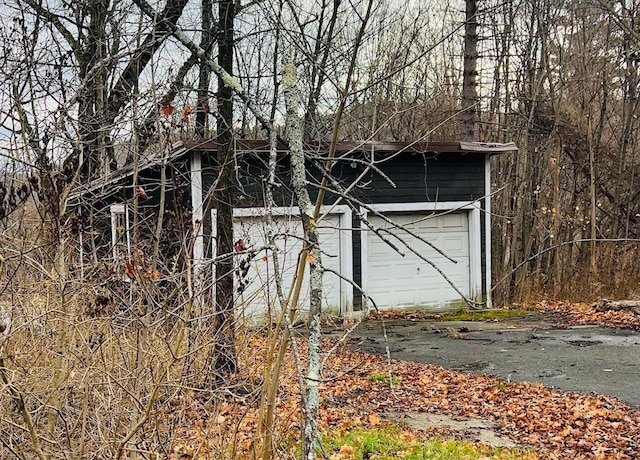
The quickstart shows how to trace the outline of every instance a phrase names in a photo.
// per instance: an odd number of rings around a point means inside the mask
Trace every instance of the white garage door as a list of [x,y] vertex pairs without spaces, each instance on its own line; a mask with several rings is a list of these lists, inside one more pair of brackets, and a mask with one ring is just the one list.
[[462,300],[460,294],[431,266],[409,250],[392,235],[396,235],[406,242],[411,248],[432,262],[447,275],[460,292],[469,298],[470,282],[469,220],[467,212],[458,212],[435,216],[412,214],[385,214],[386,216],[432,244],[457,262],[452,262],[425,243],[401,230],[393,229],[393,226],[377,216],[370,216],[369,221],[376,227],[387,229],[392,233],[383,233],[404,253],[403,257],[371,231],[367,231],[367,250],[365,274],[367,282],[367,290],[379,307],[388,307],[430,306],[434,308],[444,308],[451,304]]
[[[252,322],[262,321],[266,316],[278,314],[280,305],[277,301],[277,295],[274,272],[274,268],[271,252],[267,250],[267,228],[263,218],[259,216],[235,216],[234,221],[234,241],[242,240],[242,244],[248,249],[254,249],[255,253],[249,264],[249,269],[242,280],[243,288],[237,295],[244,317]],[[280,252],[279,258],[285,298],[294,278],[298,258],[303,246],[303,231],[299,216],[275,216],[274,221],[275,238]],[[339,215],[329,215],[322,220],[319,230],[323,266],[340,272],[341,262],[341,241],[339,233]],[[339,312],[341,298],[341,279],[334,274],[325,271],[323,279],[323,309],[332,309]],[[303,313],[309,310],[309,269],[307,265],[299,304],[299,308]],[[236,286],[240,286],[240,281],[236,273]],[[236,257],[236,268],[240,262],[241,257]]]

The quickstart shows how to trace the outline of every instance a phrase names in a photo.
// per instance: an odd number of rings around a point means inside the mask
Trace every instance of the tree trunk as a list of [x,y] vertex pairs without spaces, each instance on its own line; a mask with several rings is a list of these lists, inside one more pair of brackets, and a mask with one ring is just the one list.
[[590,245],[590,267],[591,275],[593,280],[597,280],[597,253],[596,240],[597,236],[596,213],[597,208],[596,193],[596,182],[595,177],[596,173],[595,168],[595,153],[593,145],[592,132],[592,124],[590,114],[587,114],[588,126],[587,139],[587,143],[589,159],[589,174],[590,206],[590,236],[591,240]]
[[595,310],[599,312],[610,311],[619,311],[623,310],[632,312],[640,315],[640,300],[627,300],[613,301],[605,299],[600,299],[595,305]]
[[472,141],[476,139],[477,106],[478,100],[476,83],[478,54],[477,47],[478,43],[477,28],[478,24],[477,19],[477,9],[476,0],[465,0],[466,10],[466,15],[464,41],[464,63],[463,78],[462,101],[462,112],[461,116],[463,135],[463,140]]
[[[195,131],[196,137],[205,138],[207,129],[208,112],[209,102],[209,93],[210,77],[211,71],[208,65],[202,64],[199,67],[199,81],[197,103],[195,108],[196,116],[196,120]],[[204,50],[207,56],[211,56],[212,45],[213,41],[211,30],[213,19],[213,5],[212,0],[202,0],[201,6],[202,14],[202,35],[200,47]],[[226,69],[231,74],[232,68]]]
[[105,43],[106,24],[108,17],[108,1],[102,0],[91,3],[89,10],[89,21],[86,42],[82,48],[77,50],[79,58],[79,78],[87,81],[79,99],[78,110],[79,140],[79,159],[81,167],[81,179],[88,181],[104,174],[104,159],[100,153],[105,151],[103,143],[104,137],[104,125],[105,77],[106,72],[101,62],[106,56]]
[[317,110],[318,104],[322,89],[327,77],[326,72],[328,58],[331,49],[332,41],[335,37],[334,31],[337,22],[340,0],[333,0],[332,11],[327,30],[323,37],[323,29],[322,25],[325,12],[328,7],[328,2],[323,2],[323,6],[320,13],[320,21],[315,42],[315,46],[312,59],[319,64],[312,66],[311,82],[312,88],[309,94],[304,121],[304,140],[310,140],[319,136],[313,131],[318,129],[317,122],[318,115]]
[[303,459],[312,460],[316,458],[316,450],[319,441],[318,424],[320,365],[321,351],[320,343],[321,337],[321,327],[320,322],[322,298],[322,280],[323,272],[319,242],[319,237],[314,218],[314,206],[310,198],[307,188],[306,171],[303,147],[303,137],[302,118],[297,85],[296,69],[294,63],[289,63],[285,68],[283,79],[283,85],[287,114],[287,128],[289,135],[289,140],[291,160],[291,181],[303,224],[307,246],[307,259],[310,269],[310,298],[308,352],[308,365],[306,379],[306,386],[303,400],[304,414],[303,449]]
[[[233,208],[232,204],[233,166],[232,128],[233,120],[233,99],[232,89],[223,78],[218,77],[218,100],[217,131],[219,176],[218,185],[214,195],[217,212],[217,256],[219,260],[216,263],[216,292],[215,339],[213,371],[217,381],[237,371],[235,341],[234,295],[233,284],[233,231],[232,222]],[[234,0],[220,0],[219,8],[218,65],[230,75],[233,75],[234,9]]]

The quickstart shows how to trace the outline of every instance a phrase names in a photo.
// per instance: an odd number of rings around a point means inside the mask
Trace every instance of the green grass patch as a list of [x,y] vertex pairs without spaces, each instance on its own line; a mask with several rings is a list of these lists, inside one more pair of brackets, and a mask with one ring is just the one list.
[[367,429],[355,429],[346,433],[331,433],[323,438],[324,456],[330,460],[342,460],[351,459],[355,460],[372,459],[384,460],[388,459],[427,460],[493,459],[510,460],[532,460],[537,458],[534,453],[517,449],[495,448],[458,440],[434,439],[421,439],[415,436],[412,432],[406,431],[397,425],[390,425]]
[[447,315],[443,315],[441,319],[447,321],[479,321],[506,320],[531,314],[531,311],[516,309],[513,310],[509,309],[493,309],[478,311],[465,310]]
[[375,383],[384,383],[388,384],[390,383],[395,386],[399,385],[400,381],[400,378],[393,376],[390,377],[388,373],[382,372],[374,372],[368,376],[368,380]]

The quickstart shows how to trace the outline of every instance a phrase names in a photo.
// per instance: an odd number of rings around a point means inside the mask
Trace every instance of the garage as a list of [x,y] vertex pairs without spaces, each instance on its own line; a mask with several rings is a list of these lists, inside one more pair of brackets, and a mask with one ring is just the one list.
[[[475,222],[479,213],[471,209],[457,209],[453,205],[451,210],[433,210],[394,212],[384,211],[384,218],[373,214],[367,217],[372,226],[380,229],[380,234],[395,245],[403,254],[399,253],[373,231],[366,229],[366,248],[363,252],[363,278],[366,290],[380,308],[417,307],[428,307],[432,310],[445,309],[466,304],[465,299],[474,299],[481,286],[477,286],[480,277],[479,256],[479,229]],[[438,268],[447,277],[449,281],[430,264],[422,259],[419,254]]]
[[[312,161],[307,164],[307,187],[313,201],[322,196],[323,214],[320,227],[324,267],[341,275],[326,272],[324,279],[324,310],[341,315],[365,314],[372,305],[362,292],[372,295],[381,308],[426,306],[429,310],[460,307],[468,304],[479,308],[492,306],[491,245],[491,158],[497,155],[518,152],[515,144],[421,140],[402,142],[343,140],[329,147],[324,141],[305,142],[305,152]],[[134,169],[127,166],[108,177],[73,193],[69,206],[97,210],[94,217],[100,237],[112,244],[118,233],[110,212],[125,209],[139,199],[138,190],[145,190],[148,198],[140,208],[153,219],[162,203],[179,216],[190,216],[192,225],[176,242],[191,241],[194,274],[209,273],[215,257],[216,188],[219,184],[218,144],[212,139],[186,139],[176,143],[169,159],[172,175],[171,186],[161,187],[163,157],[154,158]],[[253,251],[246,273],[235,274],[239,314],[251,317],[273,314],[276,297],[272,260],[266,250],[266,229],[263,223],[267,164],[273,152],[269,140],[234,139],[235,180],[232,188],[235,241],[242,240],[245,249],[235,255],[238,267],[248,250]],[[288,291],[302,244],[302,235],[291,182],[291,162],[289,146],[282,143],[276,146],[275,187],[272,188],[277,239],[283,260],[284,286]],[[397,243],[397,236],[435,265],[436,269],[406,248],[399,255],[361,223],[367,218]],[[328,176],[321,157],[330,153],[336,154],[332,164],[330,185],[320,194],[321,179]],[[395,231],[380,215],[393,220],[417,236]],[[306,281],[300,308],[308,308],[308,285]],[[444,257],[420,240],[430,241],[450,258]],[[168,266],[174,266],[175,259],[161,260]],[[107,256],[112,257],[113,249],[110,243]],[[442,277],[441,270],[455,287]],[[93,233],[85,241],[93,241]]]
[[[328,215],[322,222],[320,233],[324,251],[323,260],[327,268],[340,274],[324,273],[324,309],[343,315],[365,314],[372,305],[363,293],[371,294],[382,308],[401,308],[422,307],[434,311],[464,307],[491,307],[491,156],[517,151],[515,144],[436,141],[386,142],[345,140],[335,144],[336,159],[331,170],[331,186],[326,188],[322,203]],[[272,262],[265,250],[266,230],[263,224],[266,162],[272,153],[269,141],[239,139],[235,142],[236,186],[233,192],[236,240],[245,240],[256,252],[240,285],[238,311],[248,316],[273,314],[276,297]],[[296,200],[291,187],[289,146],[280,143],[277,147],[276,186],[272,191],[276,210],[278,245],[284,257],[283,273],[285,288],[289,288],[302,242],[298,216],[291,206]],[[201,228],[210,229],[215,219],[215,202],[206,202],[203,197],[216,187],[218,175],[217,144],[212,141],[181,141],[181,148],[192,153],[190,172],[194,223],[203,222]],[[398,234],[416,253],[424,255],[437,269],[406,248],[401,256],[361,223],[369,217],[375,226],[392,231],[380,214],[396,221],[416,236]],[[308,188],[312,201],[320,197],[318,185],[327,172],[314,161],[307,164]],[[204,260],[215,256],[215,246],[207,243],[208,234],[202,230],[195,240],[194,260]],[[329,152],[327,143],[311,141],[305,144],[305,151],[316,160]],[[428,241],[446,253],[447,258],[420,240]],[[306,281],[302,309],[308,301]],[[204,220],[198,216],[198,209],[203,209]]]
[[[254,322],[278,313],[279,309],[273,260],[268,247],[267,227],[263,214],[264,208],[251,208],[249,209],[235,209],[234,214],[234,240],[238,249],[245,248],[248,253],[236,256],[235,264],[236,268],[235,280],[239,310],[244,318]],[[351,226],[349,208],[339,207],[320,220],[319,233],[322,255],[323,266],[327,269],[343,274],[351,272],[351,256],[350,233],[340,230]],[[274,237],[279,250],[280,272],[283,282],[282,286],[285,296],[295,276],[297,261],[303,246],[303,231],[299,215],[292,212],[291,208],[275,208],[274,213]],[[351,291],[343,280],[333,273],[326,271],[323,280],[323,309],[338,314],[351,302],[349,295]],[[303,313],[308,310],[309,288],[309,274],[307,266],[298,308]],[[248,262],[248,271],[238,270],[243,262]]]

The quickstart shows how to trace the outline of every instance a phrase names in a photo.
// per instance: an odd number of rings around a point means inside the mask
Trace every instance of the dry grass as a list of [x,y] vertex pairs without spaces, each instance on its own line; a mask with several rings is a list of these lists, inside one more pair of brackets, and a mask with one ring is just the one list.
[[[46,268],[44,255],[36,251],[20,253],[6,246],[3,256],[0,307],[11,320],[11,327],[0,336],[0,458],[167,458],[174,449],[182,427],[189,424],[187,408],[173,402],[181,400],[189,388],[211,387],[207,366],[215,338],[207,321],[201,316],[205,310],[190,301],[183,274],[151,280],[140,277],[134,283],[123,283],[121,278],[84,280],[75,273]],[[220,408],[215,399],[230,389],[219,386],[215,391],[204,392],[202,398],[212,401],[207,407],[214,420]]]
[[[4,344],[7,385],[16,389],[25,401],[25,409],[31,415],[37,440],[28,436],[28,423],[15,400],[3,398],[2,419],[3,443],[8,452],[19,453],[26,458],[55,458],[69,456],[80,458],[89,453],[98,458],[116,457],[121,449],[135,448],[144,451],[153,451],[158,446],[167,444],[166,435],[157,430],[143,440],[136,441],[136,426],[155,411],[157,404],[169,398],[182,378],[180,361],[172,353],[184,354],[184,345],[177,342],[179,334],[177,330],[166,331],[159,325],[143,325],[143,319],[120,321],[112,317],[91,317],[85,314],[86,298],[80,293],[64,296],[42,294],[13,305],[13,324]],[[49,286],[46,290],[57,291]]]

